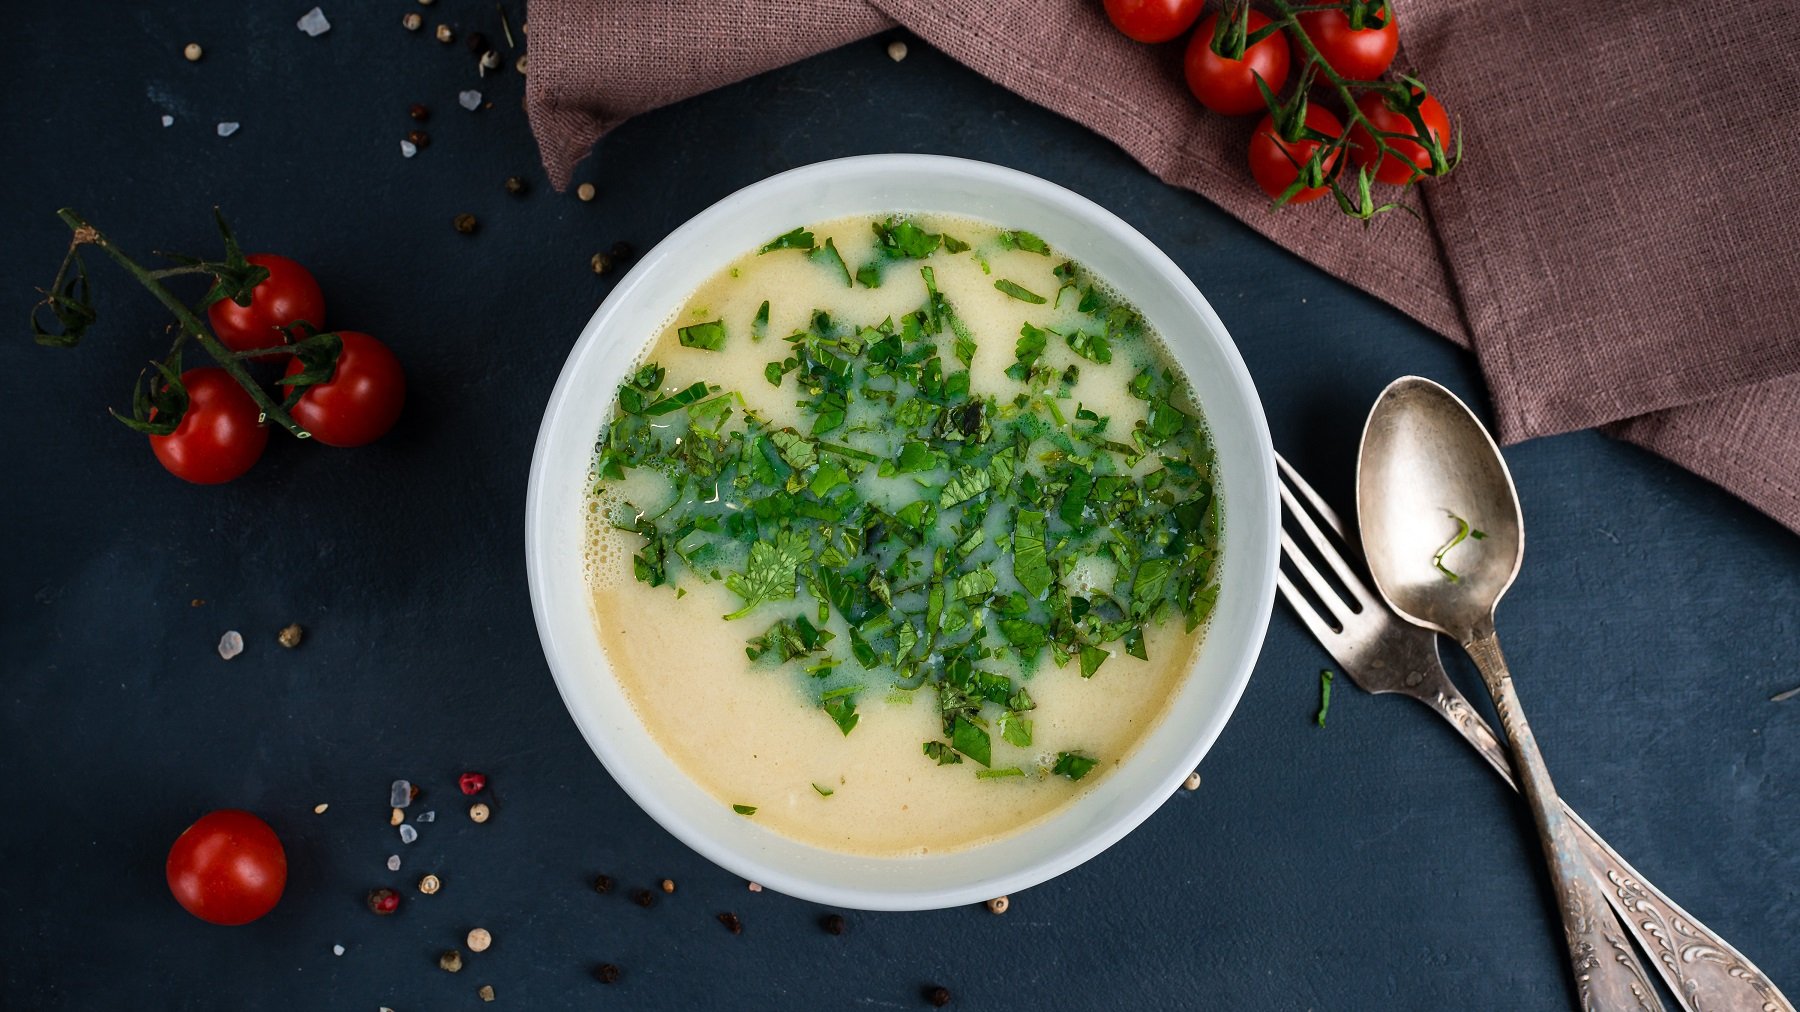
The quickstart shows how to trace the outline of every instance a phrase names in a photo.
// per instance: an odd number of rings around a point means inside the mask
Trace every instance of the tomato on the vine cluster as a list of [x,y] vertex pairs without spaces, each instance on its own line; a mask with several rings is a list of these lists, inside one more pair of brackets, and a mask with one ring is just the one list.
[[[1323,142],[1309,138],[1287,141],[1278,134],[1272,116],[1266,114],[1255,130],[1249,145],[1249,162],[1253,177],[1265,193],[1272,198],[1278,198],[1298,179],[1302,169]],[[1304,126],[1333,138],[1341,136],[1343,127],[1336,116],[1320,105],[1308,103]],[[1308,203],[1326,194],[1327,187],[1304,187],[1288,198],[1288,204]],[[1323,177],[1330,178],[1340,153],[1332,151],[1321,160]]]
[[230,481],[248,471],[262,455],[268,441],[269,429],[260,422],[261,410],[247,392],[221,367],[200,367],[183,372],[179,378],[189,397],[187,408],[174,432],[149,437],[154,454],[168,471],[195,484],[216,484]]
[[279,838],[268,824],[251,813],[237,810],[219,810],[204,815],[180,835],[170,849],[165,869],[169,889],[181,906],[200,919],[219,925],[240,925],[258,919],[274,908],[284,891],[287,873],[287,859]]
[[[1374,173],[1379,182],[1401,185],[1430,172],[1432,166],[1431,155],[1424,145],[1412,140],[1391,137],[1385,138],[1390,152],[1382,153],[1372,134],[1359,123],[1351,132],[1351,152],[1359,165],[1370,166],[1379,161]],[[1417,128],[1408,117],[1391,107],[1381,95],[1370,93],[1361,97],[1357,104],[1363,116],[1379,131],[1418,137]],[[1428,94],[1419,104],[1419,112],[1430,135],[1442,149],[1449,139],[1450,130],[1447,112],[1436,97]]]
[[253,254],[244,258],[251,264],[268,270],[269,276],[254,287],[248,307],[227,298],[218,300],[208,307],[209,322],[215,334],[225,346],[234,351],[249,351],[275,347],[289,343],[285,329],[303,323],[316,332],[323,328],[325,316],[324,298],[318,283],[304,267],[289,258],[271,254]]
[[1192,25],[1204,4],[1204,0],[1104,0],[1104,8],[1113,25],[1122,33],[1138,42],[1161,43],[1177,38]]
[[[368,334],[354,331],[340,331],[341,347],[331,378],[307,387],[290,413],[319,442],[339,448],[366,445],[387,432],[397,420],[405,399],[405,378],[398,359],[386,346]],[[306,364],[298,357],[290,359],[285,374],[290,377],[304,370]]]
[[[1198,101],[1213,111],[1227,115],[1241,115],[1265,110],[1265,101],[1255,80],[1260,76],[1271,92],[1278,92],[1286,82],[1290,61],[1289,47],[1285,37],[1276,32],[1246,47],[1241,61],[1214,53],[1211,43],[1219,15],[1214,13],[1203,20],[1191,38],[1185,55],[1184,70],[1188,87]],[[1252,35],[1269,24],[1271,19],[1257,11],[1249,11],[1246,34]]]
[[1378,79],[1392,64],[1398,49],[1398,29],[1391,11],[1384,4],[1372,16],[1385,22],[1377,27],[1366,22],[1363,28],[1352,28],[1349,14],[1337,7],[1299,13],[1298,19],[1304,31],[1327,64],[1340,75],[1346,78],[1365,81]]

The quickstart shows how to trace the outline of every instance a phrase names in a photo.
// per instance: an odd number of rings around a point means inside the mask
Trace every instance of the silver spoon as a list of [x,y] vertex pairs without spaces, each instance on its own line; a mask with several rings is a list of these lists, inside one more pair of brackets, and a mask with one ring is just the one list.
[[1603,887],[1584,864],[1576,831],[1562,806],[1520,703],[1497,639],[1493,612],[1519,571],[1523,549],[1523,524],[1516,491],[1497,446],[1474,414],[1446,388],[1420,377],[1404,377],[1387,386],[1371,411],[1362,438],[1357,475],[1357,505],[1365,556],[1380,594],[1400,617],[1455,639],[1474,660],[1492,696],[1534,817],[1556,894],[1582,1010],[1661,1010],[1651,983],[1604,901]]

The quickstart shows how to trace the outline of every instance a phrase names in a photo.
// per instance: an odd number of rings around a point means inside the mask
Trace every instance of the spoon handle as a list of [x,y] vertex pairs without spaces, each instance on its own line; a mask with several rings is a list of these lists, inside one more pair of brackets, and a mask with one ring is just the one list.
[[[1741,1009],[1763,1012],[1797,1012],[1767,976],[1725,940],[1654,886],[1565,804],[1564,811],[1574,821],[1585,857],[1595,875],[1611,886],[1604,891],[1621,924],[1630,932],[1679,1003],[1688,1012]],[[1412,694],[1445,718],[1508,784],[1518,789],[1504,746],[1456,688],[1440,672],[1441,684]]]
[[1662,1007],[1629,942],[1606,907],[1604,886],[1594,877],[1583,858],[1578,832],[1561,802],[1521,706],[1495,632],[1489,627],[1475,632],[1461,644],[1478,667],[1491,694],[1504,731],[1512,749],[1515,770],[1534,815],[1557,899],[1572,963],[1580,1006],[1585,1012],[1660,1011]]

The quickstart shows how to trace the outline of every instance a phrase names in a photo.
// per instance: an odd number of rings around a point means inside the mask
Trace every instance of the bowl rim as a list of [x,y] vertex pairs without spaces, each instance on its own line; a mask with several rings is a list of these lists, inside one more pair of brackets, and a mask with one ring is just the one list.
[[[1207,300],[1179,266],[1137,229],[1094,201],[1048,180],[1008,167],[951,156],[915,154],[866,154],[827,160],[780,172],[734,191],[687,220],[646,253],[594,312],[573,344],[546,403],[530,463],[524,525],[528,586],[539,639],[563,703],[587,744],[619,787],[666,831],[714,864],[783,894],[841,907],[874,910],[933,909],[979,902],[1036,885],[1071,870],[1115,844],[1157,810],[1210,749],[1239,705],[1265,640],[1276,588],[1279,513],[1272,441],[1260,397],[1235,342]],[[792,874],[697,826],[636,776],[629,759],[582,716],[589,706],[577,697],[573,681],[587,673],[563,653],[547,607],[549,556],[544,531],[562,504],[549,498],[545,471],[556,423],[574,397],[577,369],[646,281],[648,265],[693,242],[766,193],[804,183],[823,184],[843,175],[882,173],[952,173],[964,179],[1023,191],[1027,195],[1064,205],[1071,214],[1103,224],[1158,274],[1205,324],[1203,339],[1211,343],[1245,408],[1240,419],[1258,452],[1231,464],[1252,471],[1240,485],[1259,489],[1264,507],[1261,517],[1243,515],[1255,503],[1233,501],[1227,525],[1251,523],[1258,537],[1234,548],[1251,556],[1226,563],[1246,566],[1237,594],[1249,596],[1249,607],[1222,701],[1191,734],[1180,766],[1161,790],[1148,791],[1116,816],[1042,859],[975,881],[938,888],[841,887]],[[985,848],[1019,836],[1007,834],[973,848]]]

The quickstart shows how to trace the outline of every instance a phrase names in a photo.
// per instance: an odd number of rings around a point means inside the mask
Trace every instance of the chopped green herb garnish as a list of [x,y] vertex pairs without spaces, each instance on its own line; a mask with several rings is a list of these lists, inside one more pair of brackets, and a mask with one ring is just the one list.
[[1320,703],[1316,718],[1317,726],[1322,728],[1326,726],[1327,717],[1331,702],[1331,693],[1334,675],[1328,668],[1320,671]]
[[758,254],[765,254],[776,250],[791,249],[810,251],[815,248],[813,233],[802,226],[781,235],[759,248]]
[[764,300],[752,322],[751,331],[753,341],[761,341],[766,337],[769,322],[770,304],[769,300]]
[[836,248],[833,239],[828,237],[823,247],[817,248],[808,253],[808,257],[816,262],[823,264],[836,272],[841,276],[846,287],[851,287],[852,281],[850,271]]
[[814,782],[811,786],[822,797],[830,798],[835,793],[833,789],[822,786]]
[[[1446,511],[1447,515],[1458,524],[1458,531],[1435,554],[1432,561],[1435,568],[1451,583],[1460,583],[1460,576],[1445,566],[1444,560],[1447,553],[1472,535],[1472,528],[1466,520],[1452,512]],[[1486,534],[1481,532],[1477,540],[1485,539]]]
[[1036,294],[1008,279],[999,279],[994,282],[994,287],[1012,298],[1029,303],[1041,305],[1047,302],[1046,297]]
[[725,331],[721,320],[712,321],[679,328],[678,333],[679,343],[683,346],[718,352],[725,345]]
[[938,766],[963,763],[963,758],[953,748],[940,741],[930,741],[923,744],[923,754],[934,761]]
[[985,767],[991,765],[991,739],[988,732],[961,716],[957,716],[952,729],[951,745],[956,751]]
[[758,809],[754,806],[739,804],[732,804],[733,811],[740,815],[747,816],[751,816],[755,814]]
[[998,769],[985,769],[976,771],[976,778],[985,780],[999,779],[1024,776],[1024,772],[1019,767],[1007,767]]
[[1078,752],[1060,752],[1051,770],[1052,775],[1061,775],[1072,781],[1080,781],[1097,765],[1098,760],[1084,755]]
[[1024,231],[1002,231],[999,236],[1001,247],[1009,249],[1017,249],[1048,256],[1050,255],[1050,248],[1042,239],[1032,233]]

